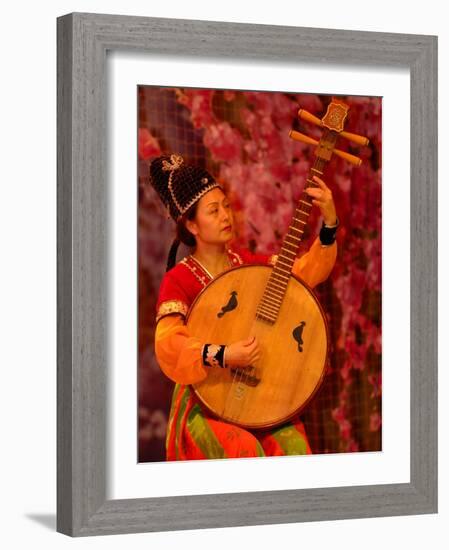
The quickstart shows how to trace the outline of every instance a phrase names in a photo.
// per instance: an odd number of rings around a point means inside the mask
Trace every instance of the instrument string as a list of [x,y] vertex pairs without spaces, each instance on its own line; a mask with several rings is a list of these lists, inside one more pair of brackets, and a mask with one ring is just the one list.
[[[237,367],[234,371],[231,384],[226,398],[225,405],[225,411],[228,407],[230,402],[235,405],[235,401],[237,400],[241,401],[238,403],[240,407],[243,405],[243,401],[245,397],[246,391],[246,387],[240,388],[244,395],[240,398],[234,396],[239,384],[243,384],[242,380],[246,375],[245,371],[251,367]],[[236,410],[233,417],[231,413],[228,417],[232,420],[237,420],[239,419],[235,416],[239,413]],[[242,399],[242,401],[239,400]]]
[[[305,217],[305,219],[298,218],[303,222],[307,223],[312,207],[305,204],[300,207],[301,201],[309,197],[305,194],[305,190],[309,187],[318,187],[318,183],[314,182],[311,176],[319,172],[320,176],[323,172],[326,161],[317,155],[313,164],[309,171],[305,186],[296,210],[297,211],[299,210]],[[297,226],[300,222],[295,221],[295,214],[291,224],[294,228],[299,229]],[[325,132],[325,138],[328,138],[328,132]],[[278,389],[277,395],[278,397],[279,391],[283,391]],[[305,229],[305,226],[300,229]],[[286,287],[285,292],[288,291]],[[300,240],[302,241],[302,237]],[[298,247],[299,250],[299,244]]]
[[[255,375],[257,371],[257,367],[253,365],[236,368],[234,372],[225,404],[225,410],[228,406],[231,400],[231,406],[236,404],[238,405],[234,410],[234,415],[229,415],[229,418],[235,421],[239,420],[237,416],[244,404],[248,395],[248,378]],[[256,332],[255,326],[258,321],[255,317],[249,331],[249,333],[255,336]],[[243,392],[243,395],[239,397],[234,394],[238,389],[239,384],[242,384],[239,391]]]

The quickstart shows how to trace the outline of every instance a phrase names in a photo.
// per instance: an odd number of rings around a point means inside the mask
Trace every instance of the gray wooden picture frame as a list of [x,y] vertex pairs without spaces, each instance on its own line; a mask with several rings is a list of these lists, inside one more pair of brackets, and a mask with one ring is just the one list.
[[[169,19],[76,13],[57,18],[58,122],[58,226],[57,355],[58,364],[57,445],[57,531],[74,536],[190,529],[431,513],[437,512],[437,37],[432,36]],[[235,59],[239,58],[375,66],[408,67],[411,77],[411,183],[411,334],[410,483],[134,499],[106,500],[106,411],[108,308],[108,186],[106,174],[106,52],[110,50]],[[400,240],[403,229],[394,237]]]

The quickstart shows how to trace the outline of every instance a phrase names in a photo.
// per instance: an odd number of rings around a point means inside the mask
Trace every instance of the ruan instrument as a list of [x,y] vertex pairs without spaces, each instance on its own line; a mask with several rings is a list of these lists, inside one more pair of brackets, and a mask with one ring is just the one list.
[[[302,410],[316,393],[323,380],[327,364],[329,344],[327,321],[319,301],[309,286],[291,273],[312,207],[310,197],[303,190],[274,266],[256,264],[240,266],[225,271],[210,282],[196,298],[188,313],[186,321],[189,333],[206,342],[230,344],[254,334],[259,340],[261,356],[257,363],[243,368],[211,368],[205,381],[191,386],[200,400],[216,417],[249,429],[266,429],[282,424]],[[341,101],[333,98],[322,120],[300,108],[298,117],[325,129],[319,142],[297,131],[290,131],[290,138],[316,146],[314,163],[309,172],[305,187],[316,186],[312,175],[322,176],[325,165],[335,154],[359,166],[361,159],[334,148],[339,135],[363,146],[368,144],[367,138],[343,131],[349,107]]]

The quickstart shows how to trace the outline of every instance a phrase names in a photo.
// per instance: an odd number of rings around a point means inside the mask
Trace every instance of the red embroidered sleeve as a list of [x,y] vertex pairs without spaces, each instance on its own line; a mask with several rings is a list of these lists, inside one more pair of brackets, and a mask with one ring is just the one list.
[[181,315],[185,318],[187,314],[189,306],[189,299],[187,293],[175,276],[175,275],[170,271],[165,274],[160,286],[159,294],[156,309],[156,323],[165,316],[177,313]]

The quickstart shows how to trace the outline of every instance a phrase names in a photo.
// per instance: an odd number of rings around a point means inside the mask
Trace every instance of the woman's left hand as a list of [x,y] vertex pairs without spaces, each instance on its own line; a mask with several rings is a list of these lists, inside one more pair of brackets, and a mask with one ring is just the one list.
[[331,226],[337,224],[337,219],[336,210],[331,190],[327,186],[324,181],[315,175],[311,178],[315,181],[318,187],[308,187],[305,191],[312,199],[312,203],[318,206],[324,219],[324,224]]

